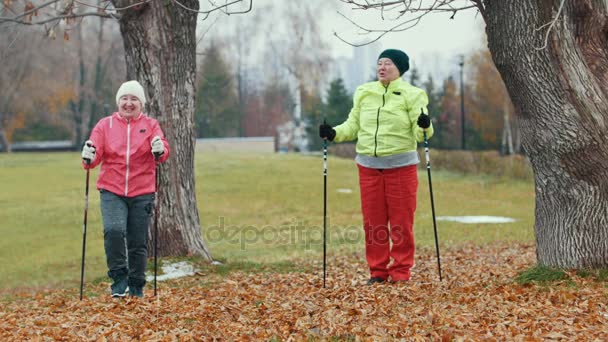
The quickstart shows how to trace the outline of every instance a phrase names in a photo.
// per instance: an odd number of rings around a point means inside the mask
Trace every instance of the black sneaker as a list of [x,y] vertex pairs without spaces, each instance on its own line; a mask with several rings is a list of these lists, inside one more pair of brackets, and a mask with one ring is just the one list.
[[112,297],[125,297],[129,291],[128,282],[127,278],[114,282],[111,286],[111,289]]
[[378,283],[382,283],[386,281],[386,279],[379,277],[372,277],[367,281],[366,285],[372,285]]
[[144,297],[143,288],[141,287],[131,287],[130,290],[130,294],[129,292],[130,297],[135,297],[142,298]]

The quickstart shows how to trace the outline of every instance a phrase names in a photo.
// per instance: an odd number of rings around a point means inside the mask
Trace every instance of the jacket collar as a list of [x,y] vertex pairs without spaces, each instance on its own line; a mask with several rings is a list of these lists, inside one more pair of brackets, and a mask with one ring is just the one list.
[[384,89],[387,88],[386,90],[389,91],[396,89],[403,86],[405,83],[405,81],[400,77],[390,82],[386,88],[380,81],[377,81],[378,85]]
[[114,112],[113,115],[113,117],[121,122],[125,122],[126,123],[132,121],[132,122],[136,122],[140,120],[144,115],[145,114],[141,113],[133,118],[129,120],[126,119],[119,114],[119,112]]

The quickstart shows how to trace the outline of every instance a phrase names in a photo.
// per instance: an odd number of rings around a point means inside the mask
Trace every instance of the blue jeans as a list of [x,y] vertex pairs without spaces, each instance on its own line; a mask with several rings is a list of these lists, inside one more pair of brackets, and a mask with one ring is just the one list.
[[124,197],[105,190],[100,190],[101,210],[104,229],[104,245],[108,270],[108,275],[115,283],[128,277],[129,287],[137,287],[141,288],[146,284],[145,275],[147,259],[148,230],[150,219],[154,212],[154,194],[147,194],[134,197]]

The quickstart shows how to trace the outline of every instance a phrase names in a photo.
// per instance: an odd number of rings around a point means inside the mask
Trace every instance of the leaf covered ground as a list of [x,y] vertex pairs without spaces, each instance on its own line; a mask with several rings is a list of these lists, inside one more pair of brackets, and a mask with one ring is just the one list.
[[534,265],[534,248],[528,245],[500,243],[482,247],[472,245],[442,250],[443,282],[438,281],[435,253],[432,249],[419,250],[412,280],[404,283],[363,286],[368,276],[362,253],[328,257],[327,288],[322,287],[320,260],[297,261],[293,272],[234,272],[219,274],[209,267],[190,277],[159,284],[159,296],[154,297],[151,285],[146,290],[146,297],[142,299],[111,299],[107,293],[108,283],[87,284],[87,297],[82,301],[78,301],[78,289],[23,291],[4,298],[0,312],[0,341],[41,340],[89,340],[93,341],[140,340],[372,340],[532,340],[608,340],[608,298],[606,281],[569,271],[567,280],[545,284],[519,284],[514,281],[516,275]]

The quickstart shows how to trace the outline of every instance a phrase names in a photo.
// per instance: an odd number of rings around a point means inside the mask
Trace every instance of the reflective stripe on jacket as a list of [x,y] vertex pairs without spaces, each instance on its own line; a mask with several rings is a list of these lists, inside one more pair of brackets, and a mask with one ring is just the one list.
[[[154,136],[160,136],[165,147],[164,153],[160,156],[159,161],[164,162],[169,158],[169,146],[157,121],[142,113],[138,117],[128,120],[122,117],[117,112],[112,115],[101,119],[93,129],[90,138],[96,150],[96,157],[89,167],[92,168],[101,163],[97,184],[97,189],[103,189],[121,196],[132,197],[155,192],[156,161],[151,151],[151,141]],[[88,166],[83,163],[84,168]]]
[[[346,121],[335,127],[336,133],[335,142],[351,141],[357,139],[356,152],[364,155],[378,157],[388,156],[401,153],[415,151],[417,147],[417,141],[423,142],[423,131],[417,124],[417,120],[422,110],[427,114],[428,97],[424,90],[413,86],[399,78],[393,81],[386,87],[381,82],[376,81],[363,84],[356,89],[353,100],[353,106]],[[427,139],[433,135],[433,128],[432,124],[427,130]]]

